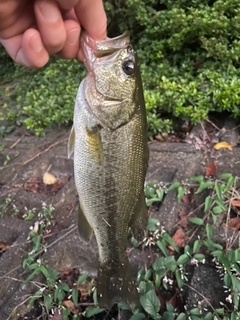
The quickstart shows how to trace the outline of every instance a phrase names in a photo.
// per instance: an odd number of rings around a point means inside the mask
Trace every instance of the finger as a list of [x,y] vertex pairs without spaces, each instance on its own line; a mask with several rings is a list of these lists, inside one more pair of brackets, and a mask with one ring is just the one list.
[[65,20],[64,23],[66,31],[67,36],[66,37],[66,41],[61,51],[55,55],[59,58],[69,59],[76,58],[79,50],[80,40],[79,42],[80,36],[80,28],[79,24],[75,21],[71,20]]
[[69,1],[63,0],[57,0],[58,3],[60,8],[64,10],[67,10],[68,11],[74,7],[79,1],[80,0],[67,0]]
[[51,0],[37,0],[34,5],[34,9],[36,17],[37,24],[40,32],[43,43],[49,54],[54,54],[62,50],[66,40],[66,32],[64,24],[62,18],[60,10],[55,1]]
[[[23,34],[30,27],[35,24],[35,19],[33,7],[32,3],[30,2],[29,6],[23,7],[25,6],[20,6],[14,10],[14,6],[10,8],[14,11],[10,12],[5,11],[5,18],[4,16],[1,20],[1,13],[0,16],[0,37],[5,39],[14,37],[17,35]],[[19,3],[23,5],[26,2],[24,1]],[[0,6],[0,11],[1,9],[1,4]],[[3,11],[2,16],[4,13]],[[13,2],[12,0],[11,3]],[[7,4],[8,6],[8,1]]]
[[107,23],[106,14],[104,10],[103,4],[102,0],[80,0],[75,7],[75,12],[80,24],[87,32],[89,36],[95,40],[101,40],[106,38],[106,27]]
[[39,68],[44,66],[49,60],[49,56],[46,50],[43,45],[40,35],[38,31],[32,28],[27,30],[24,34],[20,35],[7,39],[1,40],[1,42],[13,60],[19,64],[29,67],[34,67]]

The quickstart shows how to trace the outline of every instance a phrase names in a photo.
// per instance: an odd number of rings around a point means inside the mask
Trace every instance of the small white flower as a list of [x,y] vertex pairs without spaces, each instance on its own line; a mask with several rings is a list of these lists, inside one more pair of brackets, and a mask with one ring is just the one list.
[[232,297],[230,293],[228,297],[227,296],[225,300],[231,304],[232,304]]
[[194,258],[192,259],[191,259],[190,263],[191,265],[195,265],[198,266],[198,261]]

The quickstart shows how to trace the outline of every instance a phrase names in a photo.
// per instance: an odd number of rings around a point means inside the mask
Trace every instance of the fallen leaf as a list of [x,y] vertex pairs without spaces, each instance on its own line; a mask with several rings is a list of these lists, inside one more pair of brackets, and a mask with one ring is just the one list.
[[0,242],[0,254],[7,250],[11,245],[10,243],[6,242],[2,242],[4,241]]
[[233,218],[229,219],[227,224],[226,225],[227,228],[231,230],[237,231],[240,230],[240,217],[235,217],[237,218]]
[[[181,227],[177,229],[175,233],[172,237],[173,240],[179,248],[183,248],[184,247],[186,243],[187,237],[185,234],[184,230]],[[173,251],[175,251],[175,250],[172,246],[168,246],[169,249]]]
[[220,142],[214,145],[214,149],[217,150],[224,148],[227,148],[228,150],[232,150],[232,146],[228,143],[224,141],[222,142]]
[[56,177],[48,172],[45,172],[43,176],[43,180],[44,184],[48,185],[52,185],[56,183],[57,181]]
[[180,218],[180,221],[178,223],[181,227],[185,227],[187,226],[189,222],[187,217],[187,213],[183,208],[181,209],[180,210],[178,214]]
[[182,202],[187,205],[189,205],[192,201],[192,195],[190,194],[184,194],[182,197]]
[[68,300],[64,300],[66,301],[63,301],[64,306],[68,308],[72,313],[77,315],[79,314],[79,310],[78,309],[73,302],[74,301]]
[[214,161],[206,168],[206,172],[205,174],[207,177],[216,175],[217,169],[217,167],[215,161]]
[[231,205],[236,207],[240,207],[240,200],[231,200]]
[[162,136],[158,135],[157,136],[156,134],[155,139],[162,142],[163,140],[164,142],[164,138]]

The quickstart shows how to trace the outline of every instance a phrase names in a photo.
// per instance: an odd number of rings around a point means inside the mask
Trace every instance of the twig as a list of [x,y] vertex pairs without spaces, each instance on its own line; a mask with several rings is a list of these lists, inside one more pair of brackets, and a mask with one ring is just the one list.
[[208,119],[206,121],[208,122],[214,127],[218,130],[220,131],[221,129],[216,126],[213,122]]
[[21,139],[20,137],[17,141],[10,146],[10,149],[13,149],[21,140]]
[[206,297],[194,288],[191,286],[185,283],[182,284],[186,286],[187,286],[187,287],[195,292],[203,298],[209,305],[212,309],[214,312],[215,310],[215,309]]
[[[74,226],[73,228],[69,230],[69,231],[59,238],[54,241],[50,244],[38,252],[33,256],[33,258],[37,257],[37,256],[52,246],[56,243],[64,238],[77,229],[77,226]],[[8,275],[17,270],[21,267],[21,264],[17,266],[13,269],[9,271],[9,272],[2,276],[0,276],[0,279],[6,278]]]
[[25,165],[32,161],[44,153],[48,151],[52,148],[59,144],[68,140],[68,138],[65,138],[61,140],[54,143],[49,146],[44,150],[38,153],[29,159],[24,162],[21,163],[21,162],[10,164],[3,167],[0,167],[0,170],[2,170],[11,166],[20,165],[24,166]]

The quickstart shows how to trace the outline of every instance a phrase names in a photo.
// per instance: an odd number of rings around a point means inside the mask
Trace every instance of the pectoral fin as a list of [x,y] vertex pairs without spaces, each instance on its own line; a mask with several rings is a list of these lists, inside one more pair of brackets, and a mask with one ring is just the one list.
[[69,136],[68,145],[68,158],[70,158],[74,151],[75,139],[75,130],[73,125]]
[[103,149],[101,137],[98,126],[91,129],[92,130],[86,129],[87,142],[88,144],[88,149],[93,159],[96,163],[100,165],[102,163],[103,155]]
[[89,223],[81,207],[81,204],[79,204],[79,210],[78,225],[79,233],[82,238],[86,241],[89,241],[91,239],[93,231],[92,228]]

